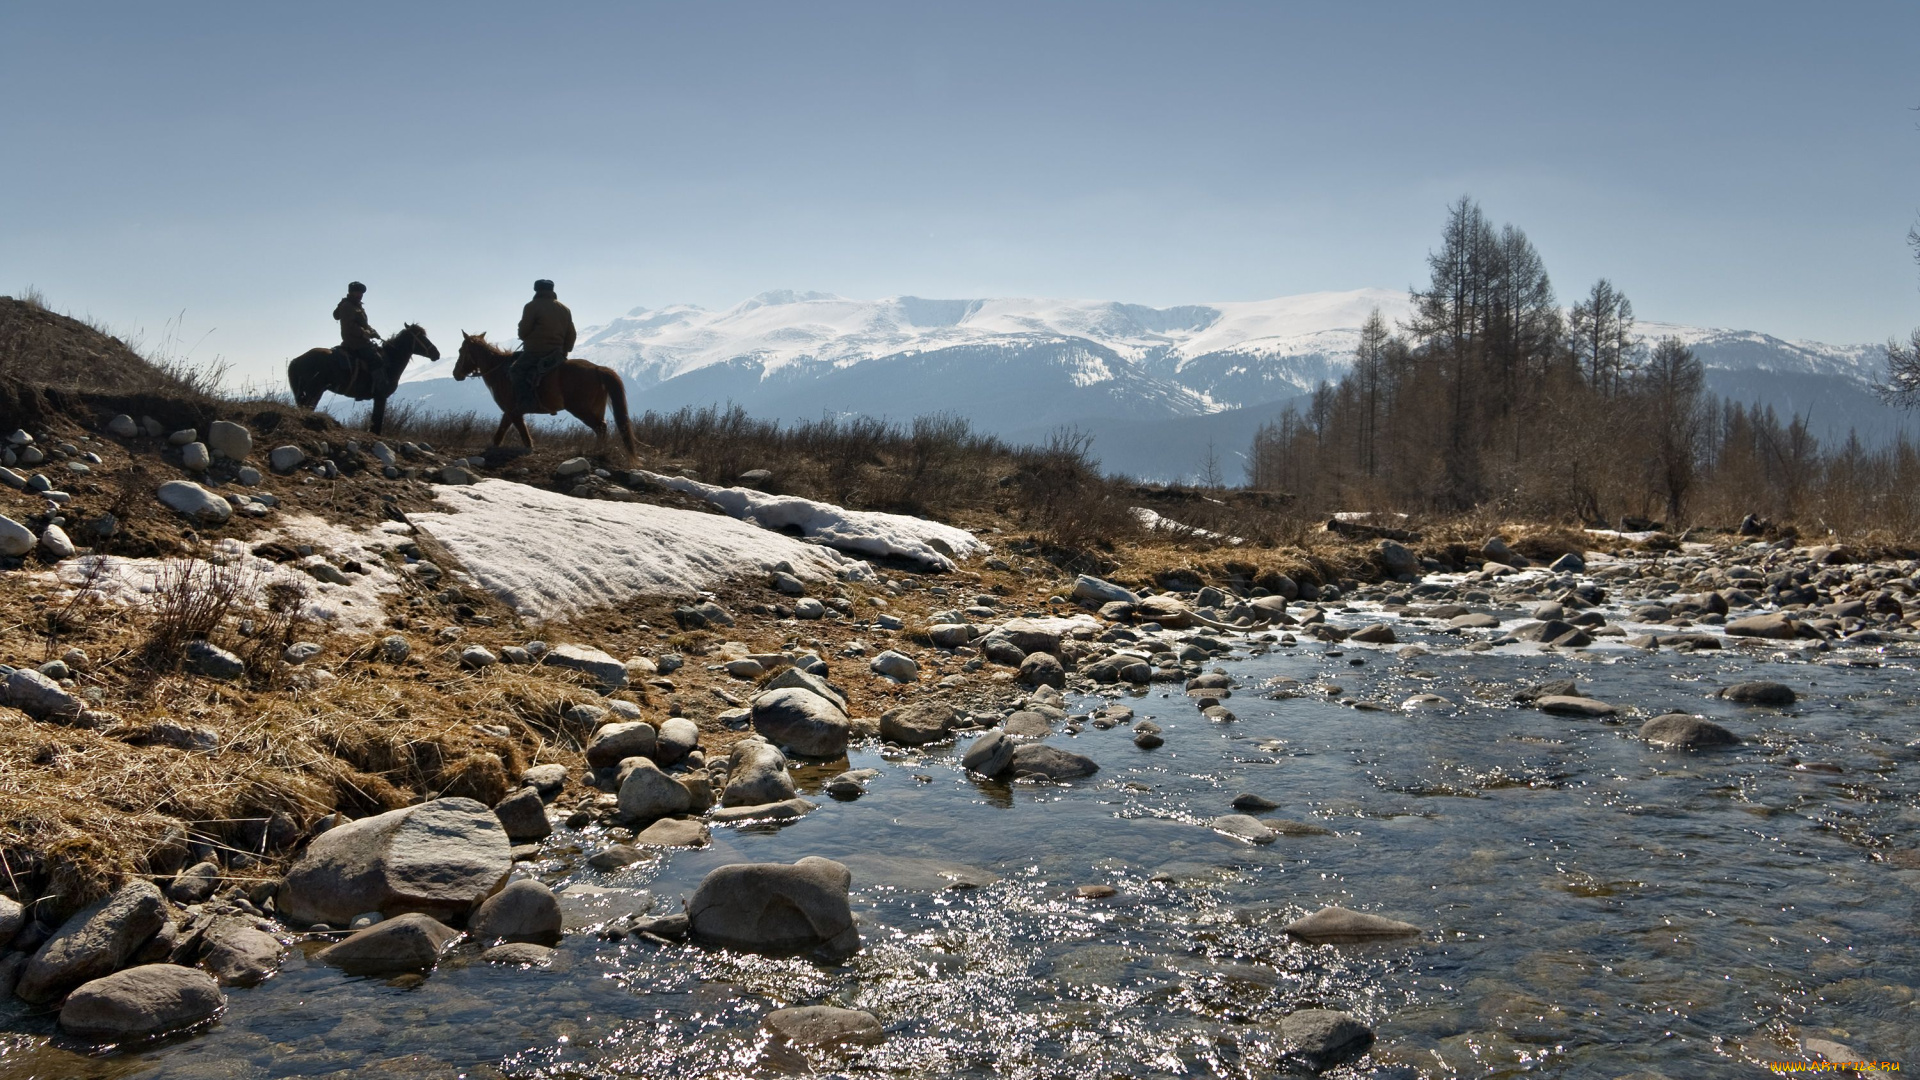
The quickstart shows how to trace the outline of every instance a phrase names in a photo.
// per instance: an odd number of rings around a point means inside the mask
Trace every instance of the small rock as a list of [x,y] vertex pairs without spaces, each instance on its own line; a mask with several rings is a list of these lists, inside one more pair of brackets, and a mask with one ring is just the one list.
[[212,974],[221,986],[255,986],[278,970],[287,950],[277,938],[242,919],[222,916],[214,921],[205,934],[205,949],[200,958],[201,965]]
[[968,771],[984,776],[993,777],[1005,772],[1012,764],[1015,743],[1001,731],[990,731],[975,739],[969,746],[962,760],[963,767]]
[[555,469],[555,476],[563,478],[584,474],[592,470],[592,463],[588,458],[576,456],[563,461]]
[[276,473],[290,473],[306,460],[306,454],[299,446],[283,445],[270,451],[268,457],[269,467]]
[[1345,1059],[1356,1056],[1372,1045],[1375,1035],[1373,1031],[1347,1013],[1322,1009],[1306,1009],[1290,1014],[1281,1021],[1282,1034],[1288,1054],[1299,1059],[1313,1072],[1320,1072]]
[[499,818],[510,842],[515,843],[540,840],[551,834],[552,826],[547,816],[544,802],[539,791],[531,787],[522,787],[499,802],[494,808],[495,815]]
[[1417,936],[1422,932],[1417,926],[1381,916],[1355,911],[1338,906],[1329,906],[1284,926],[1283,932],[1310,942],[1351,943],[1398,937]]
[[522,879],[512,882],[482,903],[469,924],[469,932],[474,939],[481,942],[504,941],[530,942],[550,945],[558,941],[562,931],[563,917],[559,901],[547,886],[536,880]]
[[1279,804],[1258,794],[1248,793],[1242,793],[1234,798],[1231,804],[1234,809],[1249,813],[1266,811],[1277,809]]
[[796,793],[785,756],[778,749],[763,738],[749,738],[736,743],[732,747],[727,782],[721,801],[725,807],[765,805],[794,798]]
[[39,545],[44,554],[51,559],[60,560],[72,557],[76,551],[75,546],[63,528],[58,525],[48,525],[43,531],[39,539]]
[[107,422],[106,429],[108,433],[121,438],[130,438],[139,434],[139,427],[132,417],[125,414],[120,414],[113,417]]
[[763,1022],[769,1031],[789,1045],[799,1047],[818,1047],[838,1045],[876,1045],[884,1041],[884,1032],[877,1018],[868,1012],[827,1006],[807,1006],[779,1009],[767,1014]]
[[168,436],[169,445],[183,447],[191,444],[198,439],[197,430],[192,428],[174,430]]
[[209,427],[207,446],[216,455],[235,462],[245,460],[252,452],[252,439],[249,430],[243,425],[227,421],[214,421]]
[[460,663],[463,667],[474,670],[480,670],[494,665],[499,660],[491,651],[480,645],[475,644],[465,647],[460,654]]
[[194,520],[207,523],[221,523],[227,521],[233,513],[232,503],[191,481],[176,480],[161,484],[157,490],[157,498],[163,505]]
[[567,765],[556,763],[549,763],[531,766],[522,774],[521,783],[537,792],[543,800],[550,802],[562,792],[568,778]]
[[246,674],[246,664],[235,654],[203,640],[187,642],[183,654],[184,666],[190,671],[205,677],[223,680],[238,679]]
[[899,682],[910,682],[917,681],[919,673],[919,665],[912,658],[893,650],[887,650],[874,657],[870,662],[870,668],[874,673]]
[[676,818],[661,818],[635,836],[633,843],[636,847],[648,846],[667,847],[702,847],[710,843],[710,833],[705,824],[696,820]]
[[1549,695],[1538,698],[1534,703],[1539,709],[1550,714],[1561,715],[1593,717],[1604,717],[1616,715],[1618,710],[1612,705],[1590,698],[1570,695]]
[[1065,688],[1065,672],[1059,660],[1047,652],[1029,652],[1019,663],[1016,679],[1021,685],[1033,688],[1045,686],[1061,689]]
[[1026,778],[1056,781],[1083,778],[1096,774],[1100,767],[1090,758],[1041,743],[1020,745],[1013,750],[1010,768],[1016,778]]
[[314,955],[313,959],[355,975],[387,975],[427,970],[436,965],[441,954],[460,937],[460,932],[424,914],[410,913],[397,916],[360,931]]
[[662,721],[658,730],[654,758],[662,766],[672,766],[683,760],[697,748],[699,740],[699,728],[693,721],[684,717],[670,717]]
[[166,892],[167,898],[178,904],[187,905],[201,903],[210,898],[218,888],[222,875],[221,866],[211,861],[202,861],[179,872],[168,886]]
[[653,758],[656,753],[658,734],[653,726],[643,721],[623,721],[606,724],[597,729],[588,744],[585,753],[588,766],[595,768],[604,768],[618,765],[625,759],[635,757]]
[[1721,690],[1718,695],[1727,700],[1742,704],[1779,707],[1793,704],[1798,700],[1795,691],[1782,683],[1765,681],[1752,681],[1737,684]]
[[379,649],[382,659],[387,662],[397,664],[406,661],[410,655],[410,644],[406,638],[397,634],[385,636],[380,642]]
[[317,643],[301,641],[289,644],[282,652],[282,660],[289,664],[299,665],[315,658],[323,652],[323,647]]
[[550,962],[554,950],[550,947],[529,942],[508,942],[486,949],[479,959],[487,963],[533,967],[544,966]]
[[606,653],[594,648],[572,644],[564,644],[550,648],[542,658],[544,665],[583,673],[595,681],[604,691],[619,690],[627,685],[626,666]]
[[38,538],[29,528],[8,517],[0,516],[0,555],[15,557],[23,556],[32,551],[38,542]]
[[11,672],[6,678],[3,695],[5,703],[37,719],[69,719],[79,715],[83,707],[79,699],[39,671],[23,668]]
[[685,786],[659,769],[655,763],[646,758],[630,758],[622,763],[622,773],[618,796],[618,812],[623,823],[651,822],[659,818],[676,816],[688,812],[691,804],[691,795]]
[[1255,818],[1244,814],[1231,814],[1217,817],[1210,823],[1210,827],[1215,831],[1239,840],[1255,844],[1270,844],[1280,835]]
[[129,1042],[193,1026],[215,1017],[227,1003],[214,978],[197,969],[159,962],[131,968],[87,982],[76,989],[60,1008],[59,1027],[72,1036],[106,1042]]
[[799,687],[786,687],[758,695],[752,702],[752,722],[754,729],[773,742],[803,756],[832,758],[844,755],[852,724],[845,712],[832,701]]
[[921,746],[946,739],[959,718],[952,706],[943,701],[927,700],[895,708],[882,713],[879,719],[881,739],[900,745]]
[[191,472],[203,472],[211,466],[211,457],[207,446],[203,442],[193,441],[185,444],[182,448],[182,459],[184,467]]
[[1355,631],[1349,635],[1348,640],[1353,641],[1374,644],[1397,644],[1397,639],[1391,626],[1385,623],[1376,623]]
[[1740,744],[1741,739],[1725,727],[1702,718],[1685,714],[1664,714],[1648,721],[1640,727],[1639,736],[1652,744],[1672,749],[1699,749]]

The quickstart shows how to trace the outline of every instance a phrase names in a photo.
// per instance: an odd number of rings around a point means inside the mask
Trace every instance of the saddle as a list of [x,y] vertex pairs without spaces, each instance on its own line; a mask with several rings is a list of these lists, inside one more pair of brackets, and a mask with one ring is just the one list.
[[375,374],[366,358],[354,352],[344,345],[337,345],[331,350],[335,361],[335,384],[343,395],[358,400],[363,400],[374,396]]

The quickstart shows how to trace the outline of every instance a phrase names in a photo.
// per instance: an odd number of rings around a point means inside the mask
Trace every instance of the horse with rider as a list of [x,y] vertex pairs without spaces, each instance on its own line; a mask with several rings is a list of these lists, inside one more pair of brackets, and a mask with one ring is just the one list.
[[[524,417],[568,411],[604,439],[608,436],[605,417],[609,404],[624,445],[630,454],[634,447],[622,380],[611,368],[568,357],[578,338],[569,307],[559,301],[553,281],[539,279],[518,323],[519,350],[505,350],[487,342],[484,334],[464,334],[453,376],[457,381],[478,374],[503,414],[491,445],[500,446],[509,428],[517,430],[529,449],[534,443]],[[365,284],[355,281],[334,308],[333,317],[339,324],[341,343],[331,349],[313,348],[289,364],[289,379],[297,405],[314,409],[326,391],[357,400],[374,400],[370,430],[381,434],[387,398],[394,392],[412,355],[438,360],[441,354],[416,323],[383,342],[371,325],[364,306]]]

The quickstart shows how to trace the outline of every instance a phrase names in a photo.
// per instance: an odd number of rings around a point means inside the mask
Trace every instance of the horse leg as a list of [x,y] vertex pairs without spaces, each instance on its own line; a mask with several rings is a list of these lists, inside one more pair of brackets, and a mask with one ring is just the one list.
[[372,433],[377,435],[382,434],[386,402],[386,396],[382,394],[375,397],[372,411],[371,428]]
[[518,414],[513,417],[514,423],[521,435],[526,446],[530,450],[534,445],[524,414]]
[[493,437],[491,445],[495,447],[501,446],[514,418],[504,413]]

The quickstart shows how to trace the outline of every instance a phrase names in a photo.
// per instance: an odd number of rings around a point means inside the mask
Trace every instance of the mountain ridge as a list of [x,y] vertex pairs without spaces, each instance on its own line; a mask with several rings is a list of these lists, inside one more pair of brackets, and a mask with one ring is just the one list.
[[[575,355],[612,367],[625,377],[635,411],[734,403],[761,417],[791,420],[864,413],[901,421],[932,413],[956,413],[985,431],[1021,439],[1060,424],[1079,424],[1095,434],[1095,451],[1110,468],[1152,479],[1174,479],[1197,471],[1212,417],[1218,417],[1219,455],[1230,461],[1252,416],[1272,414],[1346,372],[1364,320],[1375,308],[1396,327],[1413,312],[1405,291],[1367,288],[1246,301],[1155,307],[1116,301],[994,297],[947,299],[900,296],[868,301],[794,289],[765,292],[718,311],[690,305],[632,309],[618,318],[584,328]],[[1870,392],[1881,362],[1880,347],[1785,339],[1757,331],[1642,321],[1635,330],[1644,341],[1675,335],[1694,349],[1706,368],[1709,390],[1731,400],[1772,404],[1784,412],[1816,412],[1816,431],[1829,441],[1855,429],[1870,443],[1909,430],[1905,416],[1878,404]],[[435,409],[487,408],[485,397],[423,369],[395,397]],[[1150,426],[1163,445],[1138,445],[1125,430]]]

